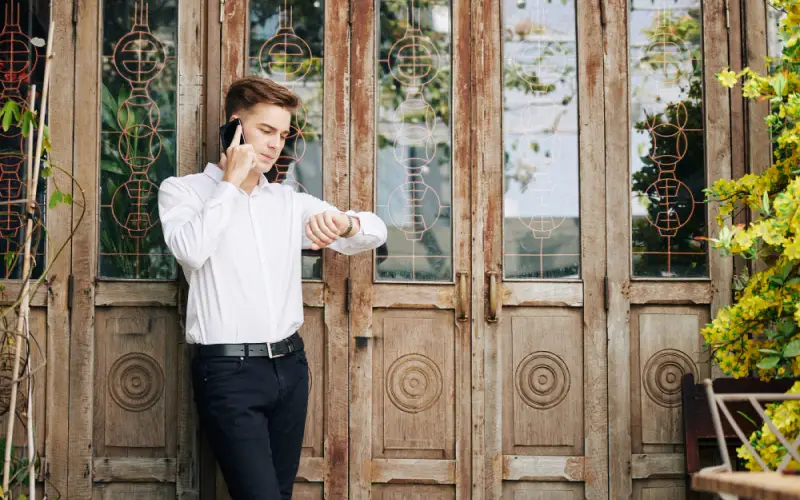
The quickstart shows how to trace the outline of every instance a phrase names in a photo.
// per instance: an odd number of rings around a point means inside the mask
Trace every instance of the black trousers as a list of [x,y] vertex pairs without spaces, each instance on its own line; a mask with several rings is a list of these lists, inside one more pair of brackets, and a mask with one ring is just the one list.
[[201,426],[206,433],[233,500],[291,500],[294,481],[298,470],[307,412],[309,383],[308,362],[304,351],[297,351],[278,358],[254,357],[194,357],[193,370],[194,394]]

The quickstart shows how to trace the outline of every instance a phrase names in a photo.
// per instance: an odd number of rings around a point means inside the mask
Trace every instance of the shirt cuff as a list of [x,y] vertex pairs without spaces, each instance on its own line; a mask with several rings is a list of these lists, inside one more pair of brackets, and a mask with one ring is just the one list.
[[381,236],[382,232],[382,224],[376,221],[377,216],[368,212],[361,212],[347,211],[345,213],[353,217],[357,217],[359,220],[359,231],[350,237],[361,236]]

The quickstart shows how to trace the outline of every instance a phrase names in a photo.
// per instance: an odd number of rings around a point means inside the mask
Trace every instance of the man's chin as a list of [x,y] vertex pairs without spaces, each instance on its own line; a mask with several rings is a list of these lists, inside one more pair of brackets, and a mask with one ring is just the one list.
[[257,162],[254,168],[259,174],[265,174],[271,170],[273,166],[273,164],[264,164],[260,162]]

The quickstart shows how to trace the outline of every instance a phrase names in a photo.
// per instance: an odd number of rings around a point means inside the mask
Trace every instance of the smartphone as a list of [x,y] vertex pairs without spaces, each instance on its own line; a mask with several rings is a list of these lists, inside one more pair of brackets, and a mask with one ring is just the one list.
[[[223,151],[226,151],[230,146],[233,140],[237,126],[241,126],[242,124],[239,118],[236,118],[220,127],[220,137]],[[240,142],[240,144],[246,144],[244,133],[242,132]]]

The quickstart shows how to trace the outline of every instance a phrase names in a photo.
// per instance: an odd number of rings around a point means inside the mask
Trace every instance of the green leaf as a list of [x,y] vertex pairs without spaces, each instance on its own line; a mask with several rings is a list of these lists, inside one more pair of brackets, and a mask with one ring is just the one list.
[[785,282],[784,285],[792,285],[799,284],[800,282],[800,277],[795,277]]
[[778,351],[771,349],[759,349],[759,352],[776,355],[779,355],[782,354]]
[[776,338],[779,334],[776,330],[772,329],[765,329],[765,332],[769,340]]
[[53,192],[50,199],[49,206],[50,209],[54,209],[57,205],[63,201],[63,193],[60,191],[57,191]]
[[775,78],[773,82],[772,81],[772,86],[777,96],[783,96],[787,87],[786,86],[786,80],[785,76],[780,72]]
[[73,199],[72,194],[66,193],[63,196],[63,202],[70,205],[73,203]]
[[52,146],[50,140],[50,136],[49,127],[46,125],[44,125],[43,130],[44,137],[43,142],[43,151],[47,152],[51,150]]
[[[13,265],[14,259],[15,261],[15,256],[14,252],[8,252],[4,254],[4,259],[6,270],[10,270],[10,269]],[[4,444],[3,447],[4,449]]]
[[761,208],[763,212],[764,213],[768,215],[770,214],[770,206],[768,192],[764,191],[762,198]]
[[33,115],[30,111],[25,111],[22,115],[20,126],[22,131],[23,136],[28,137],[29,135],[31,123],[35,126],[35,121]]
[[13,121],[19,119],[19,106],[15,101],[11,100],[7,100],[0,112],[2,115],[2,126],[4,131],[8,131]]
[[778,356],[769,356],[761,360],[757,365],[758,368],[763,369],[770,369],[775,368],[780,361],[781,358]]
[[779,324],[779,330],[782,335],[787,336],[793,333],[795,329],[795,326],[792,320],[783,319]]
[[[120,162],[113,160],[101,160],[101,170],[105,173],[107,172],[122,175],[126,175],[125,170],[120,166]],[[128,177],[130,174],[130,170],[127,173]]]
[[46,179],[52,176],[52,169],[50,166],[46,166],[41,170],[40,175],[41,177]]
[[737,413],[748,421],[757,429],[760,427],[750,416],[738,409]]
[[792,341],[784,347],[783,356],[786,358],[792,358],[797,357],[800,353],[800,340],[796,340],[798,339]]

